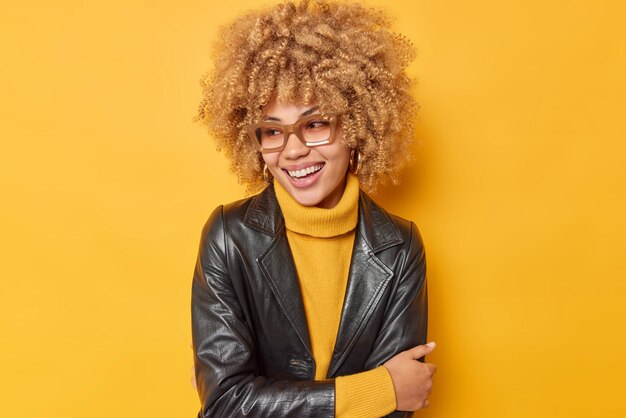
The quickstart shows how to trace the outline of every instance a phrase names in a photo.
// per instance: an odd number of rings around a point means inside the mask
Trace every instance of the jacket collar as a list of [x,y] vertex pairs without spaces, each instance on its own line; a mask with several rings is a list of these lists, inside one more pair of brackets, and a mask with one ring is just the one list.
[[[403,242],[399,229],[386,212],[361,190],[359,198],[359,213],[346,292],[335,346],[327,374],[328,378],[334,377],[341,365],[346,359],[363,331],[367,328],[367,323],[394,273],[375,254]],[[278,303],[296,332],[300,340],[312,358],[312,353],[309,332],[295,267],[286,234],[283,217],[272,184],[263,191],[254,197],[243,220],[246,225],[273,238],[267,247],[260,248],[256,260]]]
[[[388,214],[364,192],[360,189],[359,196],[359,217],[357,225],[357,229],[366,241],[371,249],[375,253],[403,242],[398,228],[391,220]],[[284,225],[284,219],[275,194],[274,185],[270,184],[259,194],[254,197],[245,214],[244,223],[250,227],[271,236],[276,236]]]
[[284,223],[284,221],[280,207],[277,200],[273,184],[269,184],[262,192],[253,197],[244,217],[244,223],[250,227],[271,236],[276,235]]

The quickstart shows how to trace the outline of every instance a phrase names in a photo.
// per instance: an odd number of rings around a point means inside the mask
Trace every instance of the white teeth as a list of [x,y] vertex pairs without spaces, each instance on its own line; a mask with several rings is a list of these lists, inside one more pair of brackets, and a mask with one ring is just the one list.
[[289,175],[292,177],[299,178],[318,171],[322,168],[324,164],[319,164],[317,165],[311,166],[304,169],[293,171],[288,171]]

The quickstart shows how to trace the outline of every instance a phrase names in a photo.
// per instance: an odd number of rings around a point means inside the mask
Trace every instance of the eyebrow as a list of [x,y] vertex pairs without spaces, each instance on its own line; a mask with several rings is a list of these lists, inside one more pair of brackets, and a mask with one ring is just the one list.
[[[303,112],[300,116],[301,117],[307,116],[320,109],[318,108],[320,107],[316,106]],[[268,116],[263,119],[267,121],[272,121],[281,122],[281,120],[282,119],[271,116]]]

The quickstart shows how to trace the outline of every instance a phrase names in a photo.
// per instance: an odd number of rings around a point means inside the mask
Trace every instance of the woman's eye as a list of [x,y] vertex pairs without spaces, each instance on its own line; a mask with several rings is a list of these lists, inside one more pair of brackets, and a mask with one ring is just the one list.
[[315,120],[310,122],[306,125],[306,129],[310,129],[312,130],[325,128],[328,126],[328,122],[323,120]]
[[265,136],[273,136],[280,135],[281,133],[280,131],[276,129],[269,128],[265,130],[264,135]]

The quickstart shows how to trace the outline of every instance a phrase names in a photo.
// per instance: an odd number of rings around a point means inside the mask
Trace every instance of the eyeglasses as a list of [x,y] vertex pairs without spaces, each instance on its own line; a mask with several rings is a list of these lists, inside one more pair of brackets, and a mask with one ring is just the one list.
[[249,137],[257,144],[260,152],[265,153],[278,152],[283,150],[291,133],[294,133],[301,143],[309,147],[313,147],[332,143],[334,139],[336,124],[336,115],[327,115],[315,114],[302,117],[293,124],[285,125],[276,122],[266,121],[249,125],[247,129]]

